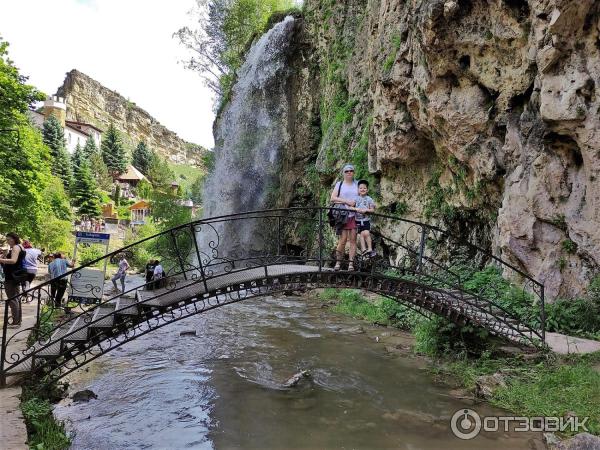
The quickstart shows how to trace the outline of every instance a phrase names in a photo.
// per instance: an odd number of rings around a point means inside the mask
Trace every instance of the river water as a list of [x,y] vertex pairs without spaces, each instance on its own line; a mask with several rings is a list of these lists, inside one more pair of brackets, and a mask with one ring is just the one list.
[[[468,404],[449,395],[450,387],[437,383],[424,360],[397,352],[389,353],[384,342],[390,330],[372,326],[321,308],[317,301],[293,297],[255,299],[217,309],[156,330],[96,360],[71,378],[72,391],[89,388],[99,397],[87,403],[72,404],[68,401],[55,407],[55,414],[74,434],[72,449],[204,449],[255,448],[366,449],[383,448],[406,449],[525,449],[540,447],[532,434],[483,433],[472,441],[461,441],[451,434],[449,420],[453,413]],[[292,388],[282,387],[286,380],[300,370],[309,370],[311,375]],[[500,413],[480,404],[472,407],[487,415]],[[196,336],[180,336],[180,331],[196,330]],[[383,336],[379,343],[375,336]]]

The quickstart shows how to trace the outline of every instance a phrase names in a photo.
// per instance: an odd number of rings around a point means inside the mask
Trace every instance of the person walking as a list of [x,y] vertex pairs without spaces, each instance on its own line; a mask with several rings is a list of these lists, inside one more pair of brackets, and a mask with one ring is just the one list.
[[159,260],[155,260],[155,266],[153,275],[154,285],[156,288],[160,288],[164,286],[163,285],[164,270]]
[[75,260],[69,262],[59,251],[53,255],[53,259],[48,266],[48,270],[51,280],[51,299],[54,306],[59,307],[61,306],[63,297],[68,285],[67,277],[54,280],[67,272],[68,268],[74,268]]
[[12,318],[12,326],[17,327],[21,325],[22,316],[21,313],[21,300],[19,295],[21,292],[21,282],[26,279],[26,273],[23,267],[23,262],[25,258],[25,251],[22,246],[19,236],[15,233],[7,233],[6,239],[10,249],[4,258],[0,258],[0,263],[2,266],[5,278],[4,281],[4,286],[6,293],[8,306],[10,310]]
[[25,291],[29,290],[37,274],[38,268],[38,261],[42,251],[39,249],[32,247],[30,240],[23,240],[23,247],[25,251],[25,257],[23,263],[23,268],[27,271],[27,276],[26,280],[22,284],[22,289]]
[[[346,243],[349,242],[349,260],[348,271],[354,271],[354,260],[356,253],[356,243],[357,237],[355,213],[351,211],[348,216],[348,220],[339,232],[339,238],[336,250],[336,263],[334,267],[336,271],[340,270],[342,260],[345,254]],[[346,164],[342,169],[343,181],[337,182],[331,194],[331,203],[346,205],[346,207],[354,207],[356,203],[356,199],[358,195],[358,186],[354,176],[354,166],[350,164]]]
[[156,260],[149,260],[147,264],[146,263],[145,271],[146,289],[151,291],[154,287],[153,279],[155,267],[156,267]]
[[[130,266],[126,259],[124,254],[120,254],[120,259],[118,265],[118,270],[115,274],[111,279],[114,287],[114,292],[118,293],[120,292],[125,293],[125,284],[126,272],[130,267]],[[122,291],[119,291],[116,281],[121,280]]]

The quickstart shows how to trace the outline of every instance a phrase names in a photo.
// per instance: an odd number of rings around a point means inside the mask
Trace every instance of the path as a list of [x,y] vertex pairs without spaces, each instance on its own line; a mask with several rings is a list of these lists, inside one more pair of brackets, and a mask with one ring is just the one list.
[[546,335],[546,342],[552,351],[559,354],[580,354],[591,353],[600,351],[600,341],[593,340],[569,336],[563,334],[547,332]]
[[[21,387],[15,383],[18,379],[11,379],[10,376],[7,380],[8,386],[0,390],[0,404],[2,407],[0,414],[0,448],[13,450],[28,449],[27,440],[27,432],[24,420],[20,408]],[[27,303],[22,305],[22,326],[18,329],[8,329],[8,339],[21,329],[26,329],[34,326],[36,321],[36,307],[35,303]],[[7,347],[7,355],[25,350],[27,347],[27,333],[22,333],[15,338]],[[0,324],[4,319],[4,308],[0,308]],[[45,266],[40,271],[44,277],[46,273]]]

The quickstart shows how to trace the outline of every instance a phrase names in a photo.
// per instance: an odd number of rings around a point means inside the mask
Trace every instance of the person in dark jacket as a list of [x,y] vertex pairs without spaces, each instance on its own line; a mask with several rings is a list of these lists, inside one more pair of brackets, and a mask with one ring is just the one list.
[[[21,310],[20,295],[21,282],[25,280],[26,273],[23,267],[23,262],[25,258],[25,251],[22,246],[19,236],[15,233],[8,233],[6,236],[10,249],[4,258],[0,258],[0,264],[2,264],[3,271],[5,275],[4,285],[7,297],[7,301],[11,312],[12,320],[12,326],[17,327],[21,325]],[[22,274],[23,278],[19,278]]]
[[154,288],[154,283],[152,283],[153,280],[154,270],[156,266],[156,261],[154,260],[149,260],[145,267],[145,271],[146,289],[149,290],[153,290]]

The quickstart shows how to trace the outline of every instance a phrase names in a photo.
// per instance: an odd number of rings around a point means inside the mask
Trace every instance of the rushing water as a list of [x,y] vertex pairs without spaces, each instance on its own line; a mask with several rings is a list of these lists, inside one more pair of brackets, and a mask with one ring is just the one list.
[[[237,75],[237,80],[232,90],[231,99],[226,105],[215,125],[215,169],[205,184],[204,199],[204,218],[262,209],[268,206],[268,198],[278,178],[282,149],[289,140],[287,120],[289,106],[287,81],[291,72],[286,60],[294,29],[294,17],[287,17],[262,36],[250,49]],[[224,229],[218,234],[227,237],[227,241],[221,244],[220,250],[226,254],[233,251],[247,250],[248,245],[255,243],[260,246],[254,227],[247,222],[242,226],[219,225]]]
[[[73,449],[138,449],[323,448],[487,449],[530,448],[532,435],[498,433],[480,436],[472,441],[461,441],[451,435],[449,425],[451,415],[466,404],[448,395],[449,388],[436,382],[420,359],[387,352],[383,343],[375,341],[375,336],[385,334],[387,329],[372,327],[330,312],[300,298],[265,298],[223,307],[152,332],[102,357],[73,378],[73,390],[90,388],[99,396],[88,403],[59,405],[55,411],[59,419],[67,420],[69,429],[75,432]],[[313,378],[287,390],[282,385],[290,376],[302,369],[309,370]],[[198,336],[179,336],[183,330],[195,330]],[[477,411],[487,414],[495,412],[478,404]]]

